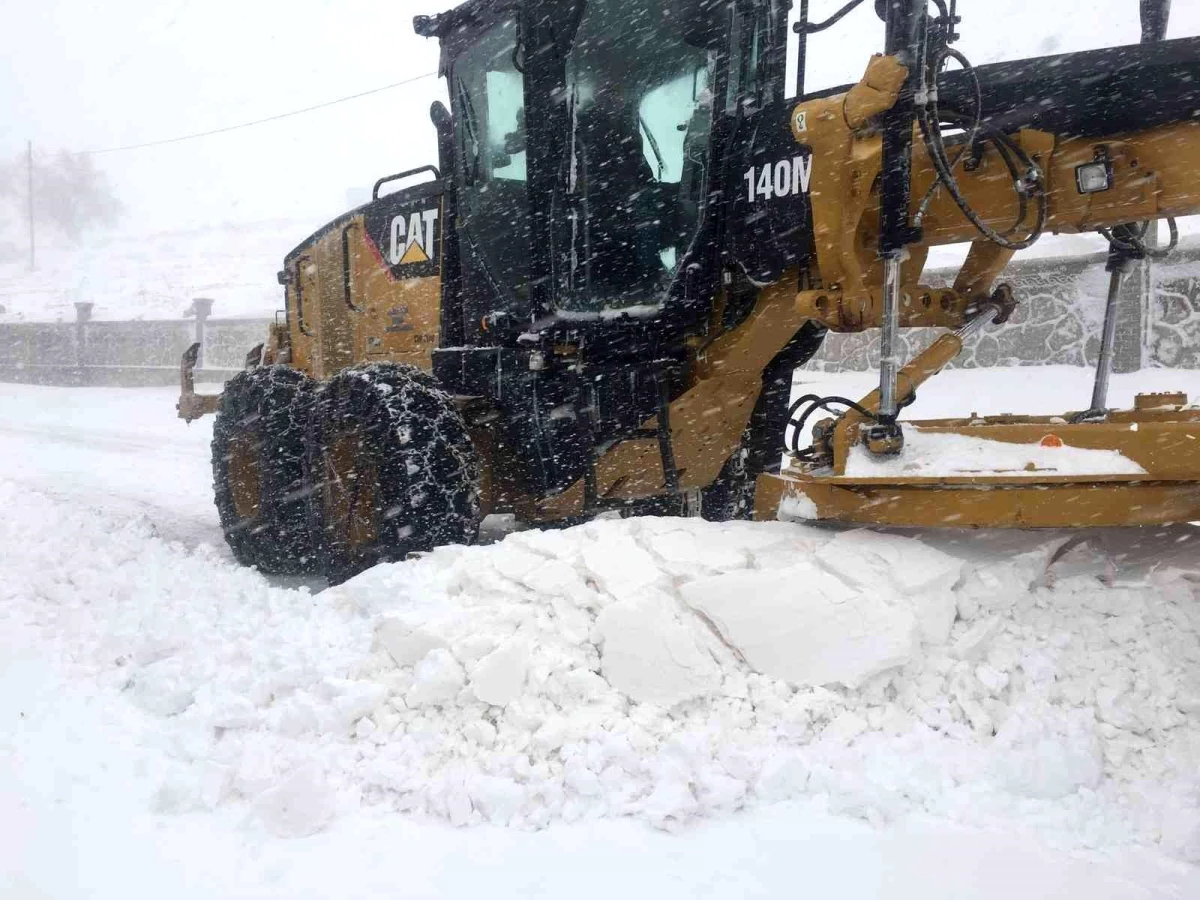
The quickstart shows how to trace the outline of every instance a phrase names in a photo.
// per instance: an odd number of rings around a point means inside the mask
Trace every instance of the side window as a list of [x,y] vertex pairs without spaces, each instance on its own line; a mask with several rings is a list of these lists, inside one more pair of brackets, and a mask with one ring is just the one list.
[[725,112],[731,114],[736,111],[737,101],[743,82],[743,61],[746,54],[744,44],[745,22],[748,17],[735,11],[732,16],[732,24],[730,36],[729,52],[728,75],[724,105]]
[[683,174],[687,141],[689,132],[699,130],[707,134],[707,122],[696,126],[693,121],[697,114],[707,116],[708,72],[706,68],[698,68],[692,73],[682,75],[655,88],[643,97],[639,109],[644,155],[659,183],[679,184]]
[[763,38],[761,18],[751,13],[735,12],[733,18],[728,86],[725,101],[726,113],[736,112],[739,101],[744,105],[754,103],[757,99],[762,57],[761,51]]
[[491,158],[491,174],[494,179],[517,181],[525,181],[527,155],[525,141],[524,86],[521,74],[511,69],[487,71],[486,78],[488,121],[487,143]]
[[513,60],[516,30],[512,23],[504,23],[480,38],[478,44],[456,60],[453,71],[453,100],[455,104],[460,154],[464,184],[469,187],[494,181],[524,181],[526,177],[526,161],[523,75],[516,70]]

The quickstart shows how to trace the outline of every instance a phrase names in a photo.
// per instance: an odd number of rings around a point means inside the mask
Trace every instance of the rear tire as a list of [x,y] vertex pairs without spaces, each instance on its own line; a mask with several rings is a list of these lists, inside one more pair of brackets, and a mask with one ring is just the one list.
[[212,452],[215,502],[226,539],[237,561],[269,575],[307,575],[316,572],[316,557],[310,524],[309,492],[304,472],[304,436],[312,400],[312,383],[304,374],[285,366],[272,366],[241,372],[224,387],[213,429]]
[[468,430],[453,402],[428,374],[407,365],[373,364],[346,370],[325,383],[317,394],[313,436],[308,463],[321,508],[322,533],[320,547],[323,571],[331,580],[340,581],[379,562],[403,560],[408,554],[450,544],[473,543],[481,521],[478,464]]

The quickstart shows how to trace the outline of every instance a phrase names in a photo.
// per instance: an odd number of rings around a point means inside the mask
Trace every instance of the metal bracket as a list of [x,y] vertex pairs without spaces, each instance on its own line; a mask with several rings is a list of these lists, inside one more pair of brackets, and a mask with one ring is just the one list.
[[263,362],[265,343],[259,343],[246,354],[244,368],[247,370],[252,370],[261,366]]
[[180,397],[177,405],[178,417],[189,423],[206,415],[216,413],[219,407],[220,395],[199,395],[195,393],[194,372],[200,350],[201,344],[197,342],[192,344],[182,355],[180,374]]

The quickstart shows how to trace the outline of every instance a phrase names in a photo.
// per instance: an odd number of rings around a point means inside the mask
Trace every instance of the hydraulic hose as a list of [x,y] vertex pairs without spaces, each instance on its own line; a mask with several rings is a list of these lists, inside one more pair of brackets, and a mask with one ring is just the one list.
[[[943,47],[936,53],[927,70],[929,89],[918,96],[915,104],[918,122],[925,146],[938,178],[923,199],[915,222],[919,226],[927,212],[934,192],[939,184],[945,187],[963,214],[985,238],[1007,249],[1020,250],[1030,246],[1043,234],[1048,214],[1048,205],[1041,172],[1020,146],[995,129],[986,129],[987,135],[996,146],[999,153],[1014,177],[1014,185],[1019,201],[1019,211],[1016,225],[1006,233],[999,232],[987,224],[970,205],[961,191],[954,171],[984,131],[982,101],[982,88],[974,68],[964,54],[949,47]],[[974,98],[974,108],[963,146],[951,161],[947,152],[941,127],[942,116],[938,109],[936,79],[948,59],[956,60],[972,82]],[[1031,232],[1022,240],[1014,240],[1009,237],[1027,218],[1027,196],[1031,192],[1037,197],[1037,217]],[[1012,160],[1014,156],[1025,168],[1024,175],[1016,172]]]

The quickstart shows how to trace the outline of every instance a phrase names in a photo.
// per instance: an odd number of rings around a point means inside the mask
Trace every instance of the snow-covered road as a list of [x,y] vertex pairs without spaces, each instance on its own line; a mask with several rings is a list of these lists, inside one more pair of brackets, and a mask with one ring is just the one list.
[[[1096,535],[869,536],[783,524],[718,526],[679,520],[608,521],[564,532],[518,534],[488,548],[449,548],[412,563],[381,567],[324,593],[274,584],[231,563],[210,500],[207,421],[188,427],[174,420],[171,391],[63,390],[0,385],[0,897],[37,897],[695,897],[1190,897],[1200,895],[1200,540],[1193,528]],[[918,413],[1061,412],[1088,397],[1087,372],[1056,368],[958,373],[923,390]],[[1200,389],[1197,373],[1153,372],[1115,379],[1115,400],[1128,403],[1134,390]],[[871,376],[807,376],[818,389],[863,394]]]
[[224,543],[211,496],[211,417],[187,426],[175,417],[174,405],[178,392],[172,389],[53,389],[0,383],[0,478],[63,500],[103,509],[123,517],[146,516],[161,536],[193,546],[203,542],[219,548]]
[[[58,498],[98,507],[126,516],[146,515],[160,535],[191,547],[203,543],[224,549],[211,494],[211,416],[186,426],[175,417],[176,390],[168,388],[130,389],[52,389],[0,383],[0,477]],[[1051,366],[1001,370],[963,370],[939,376],[923,387],[912,415],[927,418],[974,412],[984,415],[1009,412],[1055,414],[1085,406],[1090,399],[1090,372],[1075,367]],[[1183,390],[1200,399],[1200,372],[1156,369],[1112,378],[1111,402],[1129,407],[1136,392]],[[859,397],[873,389],[873,372],[832,374],[798,371],[795,391]]]

